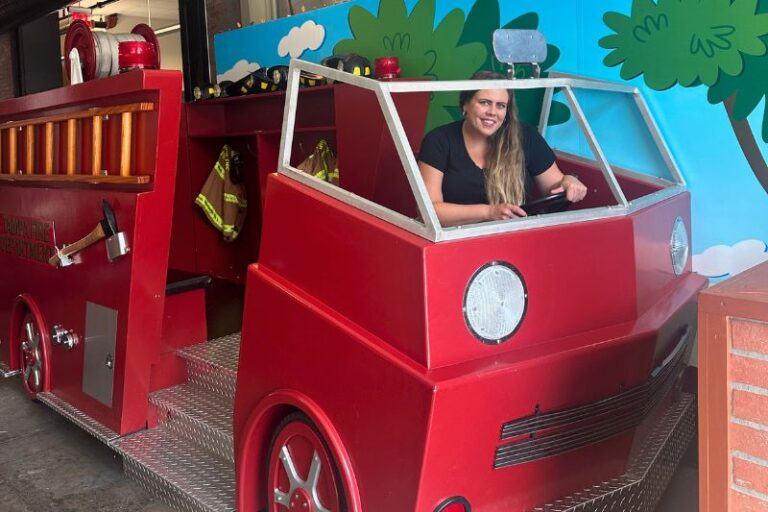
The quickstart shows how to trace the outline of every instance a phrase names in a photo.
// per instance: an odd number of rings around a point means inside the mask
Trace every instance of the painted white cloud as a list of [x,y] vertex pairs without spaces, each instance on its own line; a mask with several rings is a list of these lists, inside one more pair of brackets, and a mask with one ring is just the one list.
[[257,63],[253,62],[249,62],[245,59],[241,59],[230,69],[221,74],[217,75],[217,82],[220,82],[228,80],[234,82],[244,77],[248,74],[261,68],[261,66]]
[[768,247],[764,241],[758,240],[743,240],[731,246],[723,245],[717,245],[709,247],[701,253],[693,256],[693,271],[710,278],[730,276],[737,274],[753,266],[768,260]]
[[293,27],[286,36],[281,39],[278,46],[278,52],[279,56],[284,57],[290,54],[291,58],[298,58],[307,50],[316,50],[322,45],[325,38],[325,28],[321,25],[317,25],[314,21],[310,20],[298,27]]

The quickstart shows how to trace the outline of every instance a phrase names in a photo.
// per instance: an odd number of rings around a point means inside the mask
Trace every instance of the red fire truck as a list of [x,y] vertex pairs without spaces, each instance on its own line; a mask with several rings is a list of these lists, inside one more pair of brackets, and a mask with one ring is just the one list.
[[[570,76],[494,81],[482,86],[545,90],[542,119],[546,121],[554,90],[562,91],[593,158],[558,151],[558,165],[589,186],[588,198],[564,211],[448,229],[439,223],[415,164],[432,92],[478,89],[478,82],[381,82],[294,60],[287,91],[181,104],[181,76],[167,71],[137,71],[0,103],[0,361],[6,377],[17,373],[30,397],[49,405],[122,454],[126,471],[180,510],[434,512],[652,510],[695,430],[695,397],[680,390],[680,379],[695,337],[695,299],[705,280],[691,272],[689,253],[690,202],[683,180],[636,88]],[[665,177],[608,160],[578,98],[584,90],[629,98],[668,171]],[[225,143],[239,150],[249,213],[236,241],[225,241],[193,203]],[[339,184],[330,184],[297,168],[322,138],[338,155]],[[242,314],[242,331],[207,341],[209,331]],[[334,79],[334,84],[298,90],[301,71]],[[541,198],[550,210],[558,198]]]

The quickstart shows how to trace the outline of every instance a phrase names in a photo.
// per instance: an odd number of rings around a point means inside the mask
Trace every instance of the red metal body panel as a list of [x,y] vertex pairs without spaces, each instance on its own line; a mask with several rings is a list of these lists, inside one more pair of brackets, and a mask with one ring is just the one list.
[[[150,366],[158,357],[163,308],[176,158],[180,100],[180,76],[177,72],[137,71],[118,76],[0,103],[0,120],[5,121],[82,110],[91,107],[150,101],[157,103],[154,112],[138,115],[134,127],[139,140],[133,144],[133,173],[152,175],[151,185],[96,185],[67,183],[25,184],[4,182],[0,184],[0,213],[53,222],[56,244],[71,243],[89,233],[102,218],[100,203],[106,199],[114,208],[119,229],[127,234],[132,252],[108,264],[104,243],[99,243],[78,254],[79,263],[70,267],[56,268],[5,253],[0,254],[0,334],[5,338],[11,330],[11,305],[15,296],[24,293],[39,306],[45,332],[55,324],[60,324],[84,337],[86,303],[91,302],[119,311],[115,359],[113,405],[108,407],[82,391],[83,342],[68,352],[62,347],[48,347],[51,361],[51,391],[114,431],[124,433],[141,428],[146,424]],[[0,345],[0,356],[12,369],[17,366],[16,349],[11,342]],[[109,157],[105,161],[111,174],[116,168]],[[83,168],[81,154],[78,167]]]
[[[260,262],[249,270],[235,410],[235,433],[240,509],[251,510],[264,499],[262,486],[263,448],[280,418],[301,404],[274,402],[273,393],[298,392],[327,415],[317,425],[339,437],[333,451],[337,465],[352,467],[366,511],[431,510],[450,495],[466,496],[475,510],[490,511],[524,510],[624,472],[634,438],[632,429],[579,449],[513,466],[493,469],[494,451],[505,443],[498,436],[504,422],[600,400],[645,383],[651,371],[694,328],[695,296],[706,280],[691,273],[673,277],[667,242],[675,215],[685,216],[689,200],[685,193],[628,216],[457,241],[433,244],[281,176],[269,178]],[[500,259],[517,266],[526,281],[530,303],[521,329],[502,345],[485,345],[476,341],[463,324],[462,299],[471,274],[484,263]],[[638,283],[649,272],[657,273],[646,283]],[[296,224],[295,218],[324,220]],[[610,242],[612,251],[594,250]]]

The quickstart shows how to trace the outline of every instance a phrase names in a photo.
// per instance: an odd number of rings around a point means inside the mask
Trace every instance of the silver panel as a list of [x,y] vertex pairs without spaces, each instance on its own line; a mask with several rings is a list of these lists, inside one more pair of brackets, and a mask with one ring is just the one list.
[[150,394],[150,401],[160,412],[159,416],[164,427],[177,437],[196,443],[222,458],[234,463],[233,435],[232,431],[233,417],[233,399],[189,384],[184,384]]
[[86,318],[83,381],[83,392],[108,406],[112,406],[117,326],[118,311],[93,303],[88,302],[86,306]]
[[234,465],[215,456],[195,444],[183,442],[176,438],[162,426],[121,438],[114,448],[122,455],[125,473],[164,502],[180,511],[197,512],[227,512],[235,510],[235,484]]
[[534,512],[653,512],[696,431],[696,407],[695,396],[683,392],[680,400],[669,405],[661,418],[639,448],[635,452],[631,460],[626,473],[620,477],[612,479],[533,509]]
[[110,445],[121,437],[118,434],[84,413],[70,404],[64,401],[54,394],[49,392],[37,393],[37,399],[44,404],[53,409],[105,444]]
[[12,377],[21,373],[21,370],[10,370],[6,364],[0,361],[0,374],[3,378],[7,378]]
[[234,399],[239,352],[240,334],[236,333],[179,350],[178,354],[186,360],[187,364],[189,383],[231,399]]

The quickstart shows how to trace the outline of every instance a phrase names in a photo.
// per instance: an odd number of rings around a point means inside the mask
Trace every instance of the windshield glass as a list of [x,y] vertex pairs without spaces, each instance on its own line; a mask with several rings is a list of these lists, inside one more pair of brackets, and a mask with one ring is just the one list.
[[[383,82],[356,76],[308,62],[292,61],[280,154],[280,172],[428,239],[438,241],[623,215],[683,191],[685,186],[639,92],[633,87],[571,76],[542,79],[434,82],[402,80]],[[470,218],[465,222],[448,222],[436,198],[434,184],[419,163],[425,150],[425,135],[435,128],[429,100],[437,93],[458,95],[457,91],[476,91],[514,89],[516,97],[542,90],[539,110],[521,112],[521,116],[534,120],[544,112],[559,111],[561,122],[553,126],[534,126],[522,131],[523,147],[543,148],[544,157],[524,157],[529,179],[516,206],[526,206],[560,190],[548,171],[552,163],[561,177],[568,174],[583,185],[584,200],[551,208],[525,210],[530,215],[500,219]],[[485,99],[462,121],[454,122],[460,140],[470,119],[478,132],[499,128],[483,105],[505,106],[502,100]],[[332,169],[316,170],[320,139],[325,141],[336,159]],[[466,161],[482,172],[483,159],[472,155],[471,144],[465,144]],[[310,73],[323,77],[314,91],[305,86]],[[461,110],[457,108],[440,126],[448,126]],[[313,120],[321,110],[328,113],[325,118]],[[431,153],[446,151],[438,144]],[[321,86],[328,80],[337,82],[332,86]],[[299,94],[302,71],[305,85]],[[563,107],[569,111],[563,123]],[[556,153],[546,156],[550,146]]]

